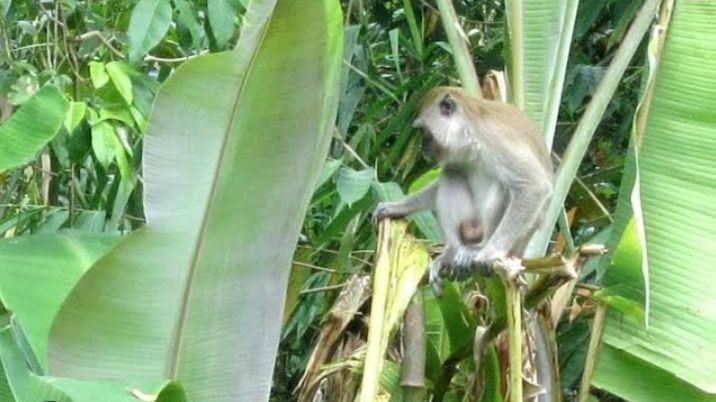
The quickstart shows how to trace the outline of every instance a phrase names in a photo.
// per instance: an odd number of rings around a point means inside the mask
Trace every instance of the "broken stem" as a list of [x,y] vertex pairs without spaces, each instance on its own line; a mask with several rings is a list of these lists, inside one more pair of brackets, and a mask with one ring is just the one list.
[[507,316],[507,328],[509,363],[509,402],[522,402],[522,325],[521,321],[522,307],[522,301],[520,289],[520,271],[522,267],[519,260],[508,261],[510,260],[494,264],[495,268],[499,268],[498,272],[500,272],[505,284],[506,292]]
[[596,307],[594,319],[592,325],[590,342],[589,342],[585,364],[580,386],[578,402],[586,402],[589,400],[590,388],[595,366],[597,356],[601,342],[601,337],[603,332],[606,316],[607,308],[606,304],[600,302],[596,302]]

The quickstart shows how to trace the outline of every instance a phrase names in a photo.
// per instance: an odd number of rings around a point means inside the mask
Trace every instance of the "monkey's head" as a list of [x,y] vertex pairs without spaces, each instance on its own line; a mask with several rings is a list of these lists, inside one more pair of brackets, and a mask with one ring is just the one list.
[[452,162],[445,159],[449,156],[452,159],[458,158],[462,155],[474,155],[470,148],[475,145],[471,133],[470,112],[471,97],[458,88],[448,87],[438,87],[429,91],[426,95],[419,110],[418,114],[412,126],[423,130],[423,151],[428,158],[445,162]]

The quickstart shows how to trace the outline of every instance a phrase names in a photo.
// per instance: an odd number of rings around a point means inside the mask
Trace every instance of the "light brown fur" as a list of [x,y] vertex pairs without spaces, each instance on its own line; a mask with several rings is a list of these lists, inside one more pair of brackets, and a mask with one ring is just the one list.
[[376,218],[405,216],[422,209],[435,208],[448,244],[446,250],[431,266],[430,279],[437,291],[440,285],[439,270],[446,264],[454,277],[466,277],[476,267],[484,270],[492,260],[510,255],[521,257],[532,234],[540,224],[547,200],[552,191],[553,171],[548,152],[536,126],[525,114],[509,104],[472,97],[459,88],[439,87],[427,92],[413,126],[424,129],[426,146],[434,152],[443,168],[441,178],[433,185],[399,203],[380,204],[376,210]]

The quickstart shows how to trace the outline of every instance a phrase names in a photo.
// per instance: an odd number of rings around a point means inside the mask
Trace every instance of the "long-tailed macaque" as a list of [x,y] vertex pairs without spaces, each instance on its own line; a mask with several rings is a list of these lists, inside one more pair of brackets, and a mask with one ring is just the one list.
[[458,279],[468,277],[476,267],[487,274],[493,260],[510,256],[521,257],[531,236],[540,224],[553,186],[553,171],[550,158],[539,131],[527,116],[509,104],[475,98],[458,88],[438,87],[428,92],[412,126],[423,129],[423,150],[426,156],[438,160],[443,169],[439,179],[421,191],[399,202],[378,204],[375,213],[375,219],[402,217],[424,209],[435,209],[446,240],[446,250],[431,263],[429,276],[433,289],[441,290],[440,271],[444,265],[448,268],[450,276]]

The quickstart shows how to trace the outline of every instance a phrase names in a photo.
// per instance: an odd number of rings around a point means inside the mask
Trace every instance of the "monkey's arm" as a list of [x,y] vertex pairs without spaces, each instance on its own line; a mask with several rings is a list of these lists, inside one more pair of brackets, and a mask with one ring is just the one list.
[[374,219],[378,221],[387,218],[401,218],[422,210],[430,209],[434,208],[438,182],[432,183],[420,191],[398,202],[382,202],[378,204],[374,212]]

